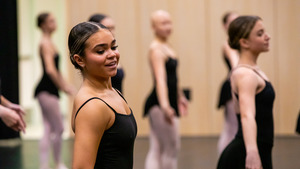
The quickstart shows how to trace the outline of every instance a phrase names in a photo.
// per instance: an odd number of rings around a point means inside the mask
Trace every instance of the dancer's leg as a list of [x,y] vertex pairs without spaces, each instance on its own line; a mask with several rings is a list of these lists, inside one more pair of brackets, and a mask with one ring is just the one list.
[[62,141],[63,125],[63,121],[61,113],[59,107],[59,98],[54,95],[52,95],[46,92],[41,92],[38,96],[39,102],[40,102],[44,118],[50,129],[50,140],[52,141],[54,153],[54,160],[57,166],[61,165],[61,149]]
[[[153,106],[155,107],[151,108],[149,113],[151,126],[151,133],[150,137],[153,136],[150,140],[150,142],[152,138],[152,143],[154,143],[153,150],[156,149],[154,154],[159,154],[157,158],[159,159],[160,163],[161,164],[160,169],[176,169],[177,167],[177,159],[178,153],[180,146],[180,140],[178,130],[179,120],[175,117],[174,116],[173,123],[174,124],[170,124],[166,121],[165,116],[159,106]],[[156,163],[159,164],[159,162]]]

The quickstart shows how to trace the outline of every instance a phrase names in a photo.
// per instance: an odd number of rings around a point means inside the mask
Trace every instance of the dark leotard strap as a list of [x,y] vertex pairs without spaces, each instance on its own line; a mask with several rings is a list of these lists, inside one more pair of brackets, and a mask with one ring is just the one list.
[[80,111],[83,106],[91,100],[96,99],[100,100],[104,103],[115,113],[117,113],[110,105],[100,98],[96,97],[93,97],[89,99],[82,104],[77,111],[75,115],[74,120],[75,120],[77,116],[79,111]]
[[[126,103],[128,105],[127,101],[126,100],[119,90],[118,90],[114,88],[117,92],[123,99]],[[132,113],[132,110],[129,106],[129,108]]]
[[[96,99],[100,100],[106,104],[114,113],[117,113],[109,104],[102,99],[98,97],[93,97],[89,99],[82,104],[77,111],[75,115],[74,121],[75,120],[77,116],[79,111],[80,111],[83,106],[91,100]],[[117,92],[127,104],[128,104],[126,100],[122,94],[116,89],[114,90],[117,91]]]
[[243,67],[248,68],[252,70],[260,77],[265,81],[267,81],[256,69],[248,65],[244,64],[241,64],[239,65],[233,69],[232,68],[231,74],[232,72],[233,71],[241,67]]
[[[260,77],[266,82],[264,83],[268,82],[256,69],[248,65],[242,64],[238,65],[237,67],[233,68],[231,72],[229,73],[231,73],[235,70],[241,67],[244,67],[252,70]],[[238,97],[238,95],[235,91],[234,94],[237,99]]]
[[124,101],[128,104],[126,100],[119,90],[118,90],[114,88],[115,90],[115,92],[116,90],[118,94],[122,97]]

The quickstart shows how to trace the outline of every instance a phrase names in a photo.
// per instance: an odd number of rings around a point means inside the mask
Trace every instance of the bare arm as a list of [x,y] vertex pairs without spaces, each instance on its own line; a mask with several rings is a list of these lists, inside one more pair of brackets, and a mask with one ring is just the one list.
[[9,107],[9,105],[13,104],[3,96],[1,94],[1,104],[6,107]]
[[228,42],[225,42],[223,45],[223,50],[225,54],[225,55],[229,61],[230,62],[230,66],[233,68],[237,66],[239,59],[239,55],[238,51],[231,48],[228,44]]
[[156,86],[156,90],[159,104],[168,119],[167,119],[171,124],[172,122],[172,120],[171,120],[175,113],[174,109],[170,106],[170,104],[168,96],[168,92],[166,76],[165,63],[165,58],[166,58],[163,53],[160,50],[153,48],[150,51],[150,64],[154,75]]
[[[184,94],[183,90],[182,89],[179,84],[178,82],[178,87],[177,91],[178,97],[178,107],[179,113],[183,116],[189,115],[188,114],[188,101]],[[179,82],[179,77],[178,80]]]
[[6,107],[14,110],[21,115],[25,115],[25,111],[24,110],[20,105],[16,104],[13,103],[8,100],[3,96],[1,94],[1,104]]
[[75,136],[74,147],[73,160],[72,169],[93,169],[95,164],[98,150],[98,147],[101,140],[104,132],[108,127],[109,122],[111,121],[111,117],[107,107],[104,103],[100,101],[95,99],[87,103],[80,111],[75,121]]
[[255,113],[256,115],[255,106],[255,99],[256,91],[259,85],[257,77],[251,70],[243,69],[245,68],[240,68],[239,73],[234,73],[232,77],[233,83],[237,85],[233,88],[237,91],[239,98],[239,103],[241,119],[243,134],[246,150],[246,168],[257,169],[261,168],[261,162],[258,151],[257,142],[257,125],[255,119]]

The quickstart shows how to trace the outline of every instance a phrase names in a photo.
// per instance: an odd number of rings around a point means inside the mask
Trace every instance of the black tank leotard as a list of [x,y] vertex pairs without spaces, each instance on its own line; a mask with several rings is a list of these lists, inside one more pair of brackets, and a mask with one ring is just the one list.
[[[176,116],[179,116],[177,99],[178,97],[177,91],[178,93],[177,87],[178,89],[177,82],[177,66],[178,62],[177,59],[176,59],[169,57],[165,64],[166,73],[167,77],[167,80],[168,96],[171,107],[175,110],[176,114]],[[151,93],[148,97],[145,104],[144,111],[144,116],[146,116],[151,108],[152,107],[155,105],[159,105],[156,90],[156,86],[154,81],[154,87]]]
[[[256,113],[255,117],[257,128],[257,144],[262,164],[264,169],[272,169],[272,150],[274,138],[273,110],[273,104],[275,97],[275,93],[273,88],[270,82],[265,81],[265,87],[260,93],[256,94],[255,99],[255,103]],[[238,130],[235,138],[226,148],[223,152],[219,160],[218,169],[238,169],[245,168],[245,164],[246,152],[245,146],[243,138],[243,134],[240,114],[237,115],[238,121]],[[236,96],[238,100],[238,95],[236,95]]]
[[118,90],[122,93],[122,84],[124,76],[125,75],[124,72],[123,68],[118,68],[117,70],[117,74],[113,77],[111,79],[113,89],[114,88]]
[[[36,88],[35,93],[35,98],[40,92],[45,91],[49,93],[58,97],[59,97],[58,89],[47,73],[46,73],[44,60],[43,57],[41,57],[43,69],[43,74],[42,78]],[[53,58],[55,62],[55,66],[58,71],[59,71],[59,56],[57,53],[56,56]]]
[[[102,99],[97,97],[94,97],[89,99],[84,103],[81,106],[77,111],[75,115],[75,118],[82,107],[91,100],[96,99],[100,100],[106,104],[115,114],[115,120],[112,126],[104,132],[101,140],[99,146],[95,164],[94,169],[133,169],[133,157],[134,143],[137,133],[137,127],[135,119],[131,109],[131,115],[126,115],[118,113],[108,104]],[[118,93],[125,101],[127,103],[123,96],[118,92]]]
[[[229,78],[227,78],[223,83],[221,89],[219,97],[218,108],[222,108],[221,107],[226,105],[226,102],[232,99],[231,92],[231,86]],[[230,72],[232,68],[231,67],[230,63],[228,59],[225,55],[225,53],[223,57],[228,69],[228,72]]]

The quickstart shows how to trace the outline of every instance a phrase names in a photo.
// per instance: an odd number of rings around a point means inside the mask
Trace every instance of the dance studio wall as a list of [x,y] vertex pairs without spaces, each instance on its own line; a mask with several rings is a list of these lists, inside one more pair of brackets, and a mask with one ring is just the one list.
[[[149,45],[153,37],[149,17],[154,10],[161,9],[169,11],[172,17],[174,29],[170,41],[176,51],[179,58],[179,70],[180,86],[191,89],[192,98],[189,109],[189,116],[181,118],[180,131],[183,136],[214,136],[219,134],[222,129],[224,119],[223,111],[216,108],[221,83],[226,78],[227,70],[222,58],[221,45],[227,39],[221,23],[221,16],[228,11],[235,11],[241,14],[258,15],[262,17],[267,31],[271,36],[270,52],[261,54],[259,61],[260,68],[266,72],[276,91],[276,97],[274,111],[275,133],[279,135],[293,135],[297,116],[300,108],[299,104],[300,98],[300,53],[299,49],[300,39],[300,12],[298,8],[300,4],[300,0],[204,0],[95,0],[64,0],[63,9],[59,9],[55,16],[65,18],[63,25],[58,25],[68,32],[75,24],[87,20],[93,13],[104,13],[109,15],[116,21],[116,37],[121,55],[121,63],[125,69],[124,94],[134,112],[139,127],[138,136],[146,136],[149,132],[149,126],[148,119],[142,117],[145,99],[150,92],[153,84],[147,56]],[[66,59],[64,63],[71,80],[79,87],[81,80],[79,73],[70,65]],[[61,52],[63,56],[68,57],[65,46]],[[65,36],[61,36],[61,42],[66,42]]]

